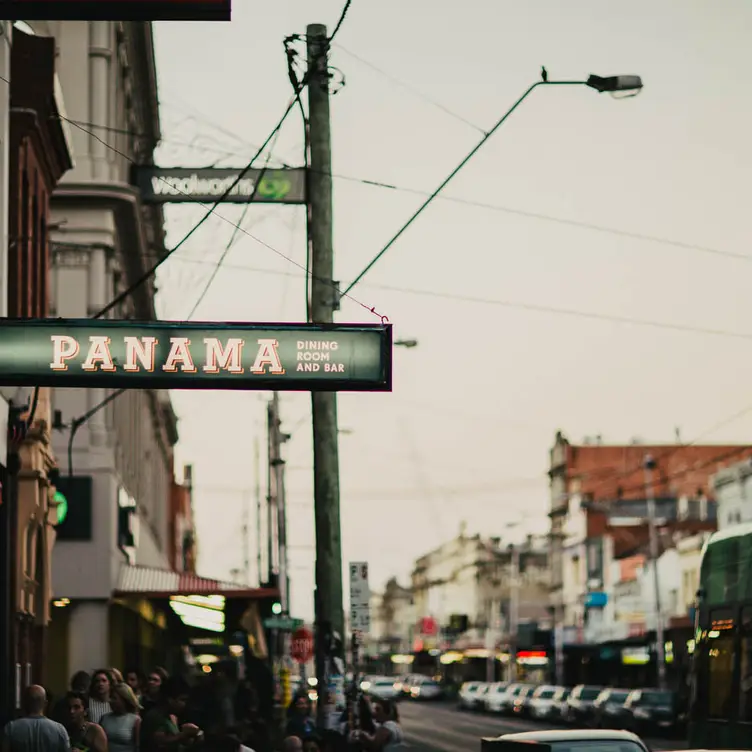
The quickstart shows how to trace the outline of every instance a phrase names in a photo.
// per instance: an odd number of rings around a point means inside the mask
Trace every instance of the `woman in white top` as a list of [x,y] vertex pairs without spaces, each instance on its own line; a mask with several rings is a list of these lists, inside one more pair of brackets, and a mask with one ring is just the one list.
[[93,673],[89,693],[89,701],[88,718],[91,723],[99,724],[102,717],[111,711],[110,702],[110,693],[113,683],[110,673],[107,669],[100,669]]
[[373,719],[376,724],[375,733],[369,734],[363,731],[355,732],[354,736],[364,749],[368,752],[391,752],[401,747],[405,741],[400,725],[396,706],[387,700],[378,700],[373,707]]
[[100,723],[107,737],[109,752],[134,752],[138,749],[141,718],[138,713],[140,706],[132,689],[125,683],[114,684],[111,691],[110,700],[112,712],[102,717]]

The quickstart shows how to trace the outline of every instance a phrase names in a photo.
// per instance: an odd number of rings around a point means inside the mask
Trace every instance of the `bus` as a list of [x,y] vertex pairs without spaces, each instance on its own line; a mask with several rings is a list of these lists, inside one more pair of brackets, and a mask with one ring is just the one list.
[[750,749],[752,737],[752,524],[740,524],[714,533],[708,540],[702,555],[695,621],[695,644],[692,667],[688,739],[690,749]]

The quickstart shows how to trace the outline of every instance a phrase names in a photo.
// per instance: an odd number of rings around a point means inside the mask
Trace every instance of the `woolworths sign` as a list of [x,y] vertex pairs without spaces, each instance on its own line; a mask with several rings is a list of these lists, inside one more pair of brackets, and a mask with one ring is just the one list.
[[141,190],[142,200],[146,203],[213,203],[230,190],[225,202],[234,203],[266,203],[305,204],[306,200],[305,189],[305,168],[272,169],[268,170],[252,169],[243,174],[243,169],[215,168],[181,168],[135,167],[133,173],[133,183]]

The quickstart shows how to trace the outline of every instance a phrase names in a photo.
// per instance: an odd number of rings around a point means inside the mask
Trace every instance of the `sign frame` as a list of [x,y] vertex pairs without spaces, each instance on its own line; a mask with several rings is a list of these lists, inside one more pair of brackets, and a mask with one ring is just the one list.
[[368,578],[368,562],[350,562],[349,566],[350,580],[350,628],[352,632],[368,633],[370,629],[370,588]]
[[[63,388],[166,389],[262,391],[330,391],[377,392],[392,390],[392,328],[390,324],[308,324],[279,323],[136,321],[127,320],[61,319],[0,319],[0,384],[7,386],[37,385]],[[181,347],[190,354],[176,365],[175,355]],[[96,348],[96,362],[90,358]]]
[[[250,168],[204,167],[198,168],[133,165],[131,169],[131,183],[140,190],[142,202],[150,205],[195,203],[212,204],[221,198],[223,203],[242,204],[272,204],[305,205],[307,201],[307,172],[305,167],[268,168]],[[242,179],[236,181],[242,173]]]
[[232,0],[0,0],[0,19],[12,21],[37,21],[41,20],[52,21],[84,20],[89,21],[173,21],[230,22],[232,13]]
[[293,632],[303,626],[303,621],[302,619],[285,616],[279,615],[281,616],[273,616],[263,620],[263,624],[266,629],[289,632]]

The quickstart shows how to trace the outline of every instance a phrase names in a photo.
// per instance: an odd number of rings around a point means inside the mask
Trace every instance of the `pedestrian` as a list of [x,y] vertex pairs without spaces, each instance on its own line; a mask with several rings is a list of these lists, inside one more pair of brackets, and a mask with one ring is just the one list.
[[134,693],[140,705],[145,683],[143,675],[136,669],[126,670],[125,681]]
[[[72,675],[70,682],[69,692],[77,693],[86,696],[88,693],[91,682],[91,675],[85,671],[78,671]],[[68,695],[65,695],[56,702],[50,715],[51,719],[56,721],[66,726],[69,718],[69,702]]]
[[7,752],[70,752],[70,742],[68,734],[63,725],[46,717],[44,713],[47,703],[47,696],[44,687],[33,685],[25,689],[22,702],[24,717],[12,721],[5,726],[3,748]]
[[109,673],[113,684],[123,683],[124,679],[122,674],[119,669],[115,668],[110,668]]
[[286,733],[288,737],[297,736],[302,740],[316,732],[316,726],[312,714],[311,701],[307,694],[301,693],[295,696],[288,712],[288,719],[286,727]]
[[168,673],[164,668],[157,666],[149,672],[145,691],[141,698],[142,713],[142,717],[158,703],[161,690],[162,687],[169,677]]
[[89,691],[89,700],[88,717],[91,722],[98,724],[103,716],[111,711],[110,702],[110,691],[113,684],[113,681],[108,669],[99,669],[93,673]]
[[136,752],[139,746],[139,735],[141,720],[139,713],[140,707],[137,699],[131,688],[126,683],[118,683],[113,686],[110,695],[111,712],[102,717],[101,724],[107,737],[110,752]]
[[373,706],[373,717],[377,725],[374,733],[370,734],[364,731],[358,730],[351,736],[368,752],[391,752],[404,745],[404,737],[399,722],[398,713],[395,705],[387,700],[379,700]]
[[296,735],[288,735],[283,741],[282,748],[283,752],[303,752],[303,743],[300,737]]
[[88,720],[88,696],[84,693],[71,691],[64,698],[67,704],[68,714],[65,725],[70,739],[71,749],[80,752],[107,752],[107,739],[104,731],[99,725]]
[[144,715],[140,729],[140,736],[141,748],[144,752],[161,752],[164,747],[175,747],[201,738],[202,733],[197,725],[188,723],[178,726],[178,719],[184,711],[189,698],[190,690],[186,683],[178,677],[172,677],[162,685],[157,704]]

